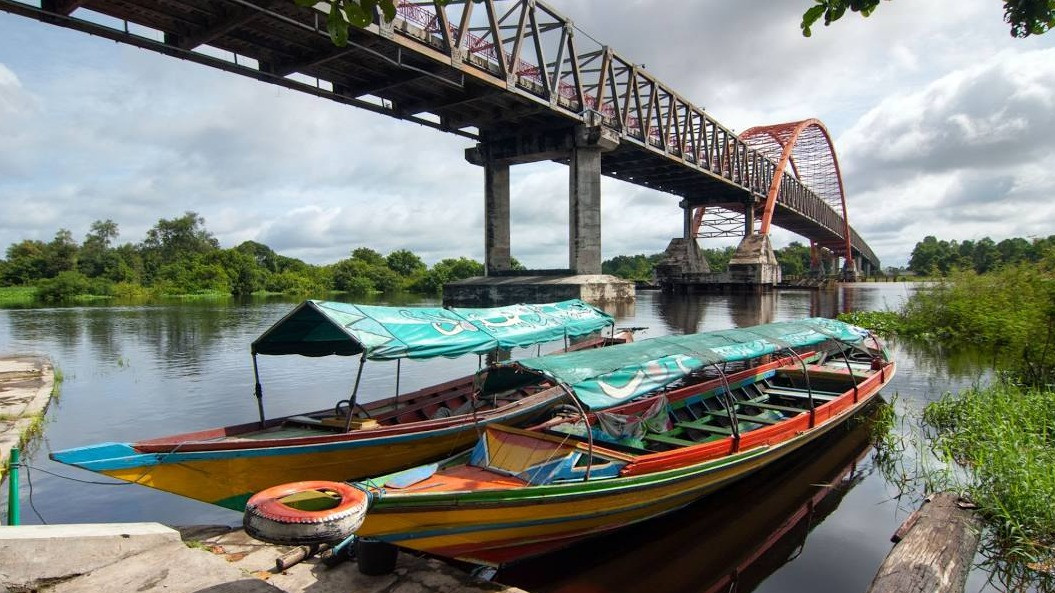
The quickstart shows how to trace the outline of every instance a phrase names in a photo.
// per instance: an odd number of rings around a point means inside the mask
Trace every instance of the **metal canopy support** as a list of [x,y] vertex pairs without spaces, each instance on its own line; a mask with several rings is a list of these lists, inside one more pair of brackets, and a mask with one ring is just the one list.
[[254,390],[255,396],[257,400],[260,426],[263,427],[265,420],[264,408],[262,403],[263,393],[258,368],[257,354],[256,356],[255,352],[252,356],[255,383]]
[[348,401],[349,402],[348,415],[345,426],[345,432],[350,431],[353,418],[353,411],[357,402],[357,397],[364,365],[366,361],[366,355],[365,353],[361,356],[352,393]]

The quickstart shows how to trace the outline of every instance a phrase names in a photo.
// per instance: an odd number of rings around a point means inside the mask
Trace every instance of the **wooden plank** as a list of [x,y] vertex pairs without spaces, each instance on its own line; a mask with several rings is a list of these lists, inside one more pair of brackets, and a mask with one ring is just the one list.
[[[809,393],[804,390],[800,391],[781,388],[767,388],[767,394],[785,397],[796,398],[805,400],[809,400]],[[813,391],[813,400],[825,402],[831,401],[837,398],[839,394],[832,395],[831,392],[823,392]]]
[[867,593],[890,593],[910,591],[924,591],[936,593],[959,593],[963,591],[979,540],[978,520],[973,512],[958,505],[959,498],[955,493],[938,493],[919,510],[918,518],[901,540],[891,551],[881,566]]
[[677,438],[663,434],[647,434],[643,437],[644,440],[661,443],[683,447],[688,446],[696,445],[696,442]]
[[732,435],[733,431],[729,428],[717,426],[706,423],[702,421],[688,422],[680,422],[674,425],[681,428],[690,429],[710,432],[718,434]]
[[763,409],[768,409],[796,414],[808,411],[808,410],[796,407],[777,405],[763,402],[745,401],[743,402],[739,402],[738,405],[751,407],[751,406]]
[[742,415],[738,415],[738,419],[742,422],[747,422],[765,424],[771,425],[779,423],[786,419],[775,419],[768,417],[762,416]]

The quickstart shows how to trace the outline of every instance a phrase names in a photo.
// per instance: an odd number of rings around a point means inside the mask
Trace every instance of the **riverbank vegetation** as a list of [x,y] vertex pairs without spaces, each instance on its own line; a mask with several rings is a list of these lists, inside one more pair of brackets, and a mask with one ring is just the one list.
[[111,220],[96,221],[80,244],[68,229],[59,229],[51,241],[25,240],[7,247],[6,258],[0,261],[0,307],[31,303],[88,302],[101,299],[137,302],[158,297],[207,298],[261,294],[280,294],[321,297],[334,292],[361,295],[410,291],[422,294],[436,294],[444,283],[483,274],[483,265],[468,258],[445,259],[430,267],[410,250],[398,250],[385,255],[363,246],[352,250],[349,257],[328,265],[315,265],[278,254],[267,246],[250,240],[225,250],[205,227],[204,219],[192,211],[178,218],[158,220],[141,242],[115,245],[119,226]]
[[[1019,587],[1050,586],[1055,578],[1055,465],[1055,244],[1050,237],[1042,241],[1009,240],[996,245],[1016,245],[1013,256],[981,273],[975,266],[951,267],[942,280],[920,288],[896,311],[853,313],[840,317],[906,340],[924,342],[950,353],[962,346],[983,351],[991,362],[990,381],[959,393],[947,393],[924,408],[910,448],[920,456],[906,478],[929,490],[949,489],[966,493],[977,504],[988,525],[989,547],[1000,570],[999,579],[1013,591]],[[936,245],[956,245],[928,237],[913,253],[913,258]]]

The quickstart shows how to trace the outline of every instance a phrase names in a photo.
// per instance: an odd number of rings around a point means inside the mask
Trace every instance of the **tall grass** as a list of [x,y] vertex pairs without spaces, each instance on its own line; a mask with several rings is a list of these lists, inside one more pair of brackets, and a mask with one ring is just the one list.
[[932,450],[951,465],[955,465],[967,470],[948,474],[951,486],[966,492],[987,519],[998,544],[1012,561],[1034,563],[1050,560],[1055,552],[1055,391],[1025,387],[1001,380],[987,387],[973,388],[955,395],[947,394],[924,409],[923,420],[930,431]]
[[948,489],[964,492],[978,505],[988,528],[983,553],[991,559],[988,566],[1002,590],[1053,590],[1055,558],[1055,252],[1041,261],[1008,266],[990,273],[956,272],[943,281],[919,289],[898,312],[859,313],[845,320],[911,341],[921,341],[951,354],[961,349],[978,351],[991,361],[996,379],[992,384],[946,395],[926,407],[921,418],[913,418],[904,446],[914,453],[915,460],[900,465],[896,439],[877,440],[878,451],[890,450],[891,455],[879,456],[881,471],[903,489],[907,484],[928,491]]

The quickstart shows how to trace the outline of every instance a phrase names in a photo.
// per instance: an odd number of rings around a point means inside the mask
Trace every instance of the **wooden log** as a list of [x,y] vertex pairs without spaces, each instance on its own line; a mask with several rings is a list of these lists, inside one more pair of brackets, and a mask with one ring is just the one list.
[[897,530],[902,539],[891,551],[881,566],[869,589],[868,593],[962,593],[978,545],[980,529],[978,519],[972,511],[959,505],[959,496],[948,492],[935,495],[908,519],[913,523]]

